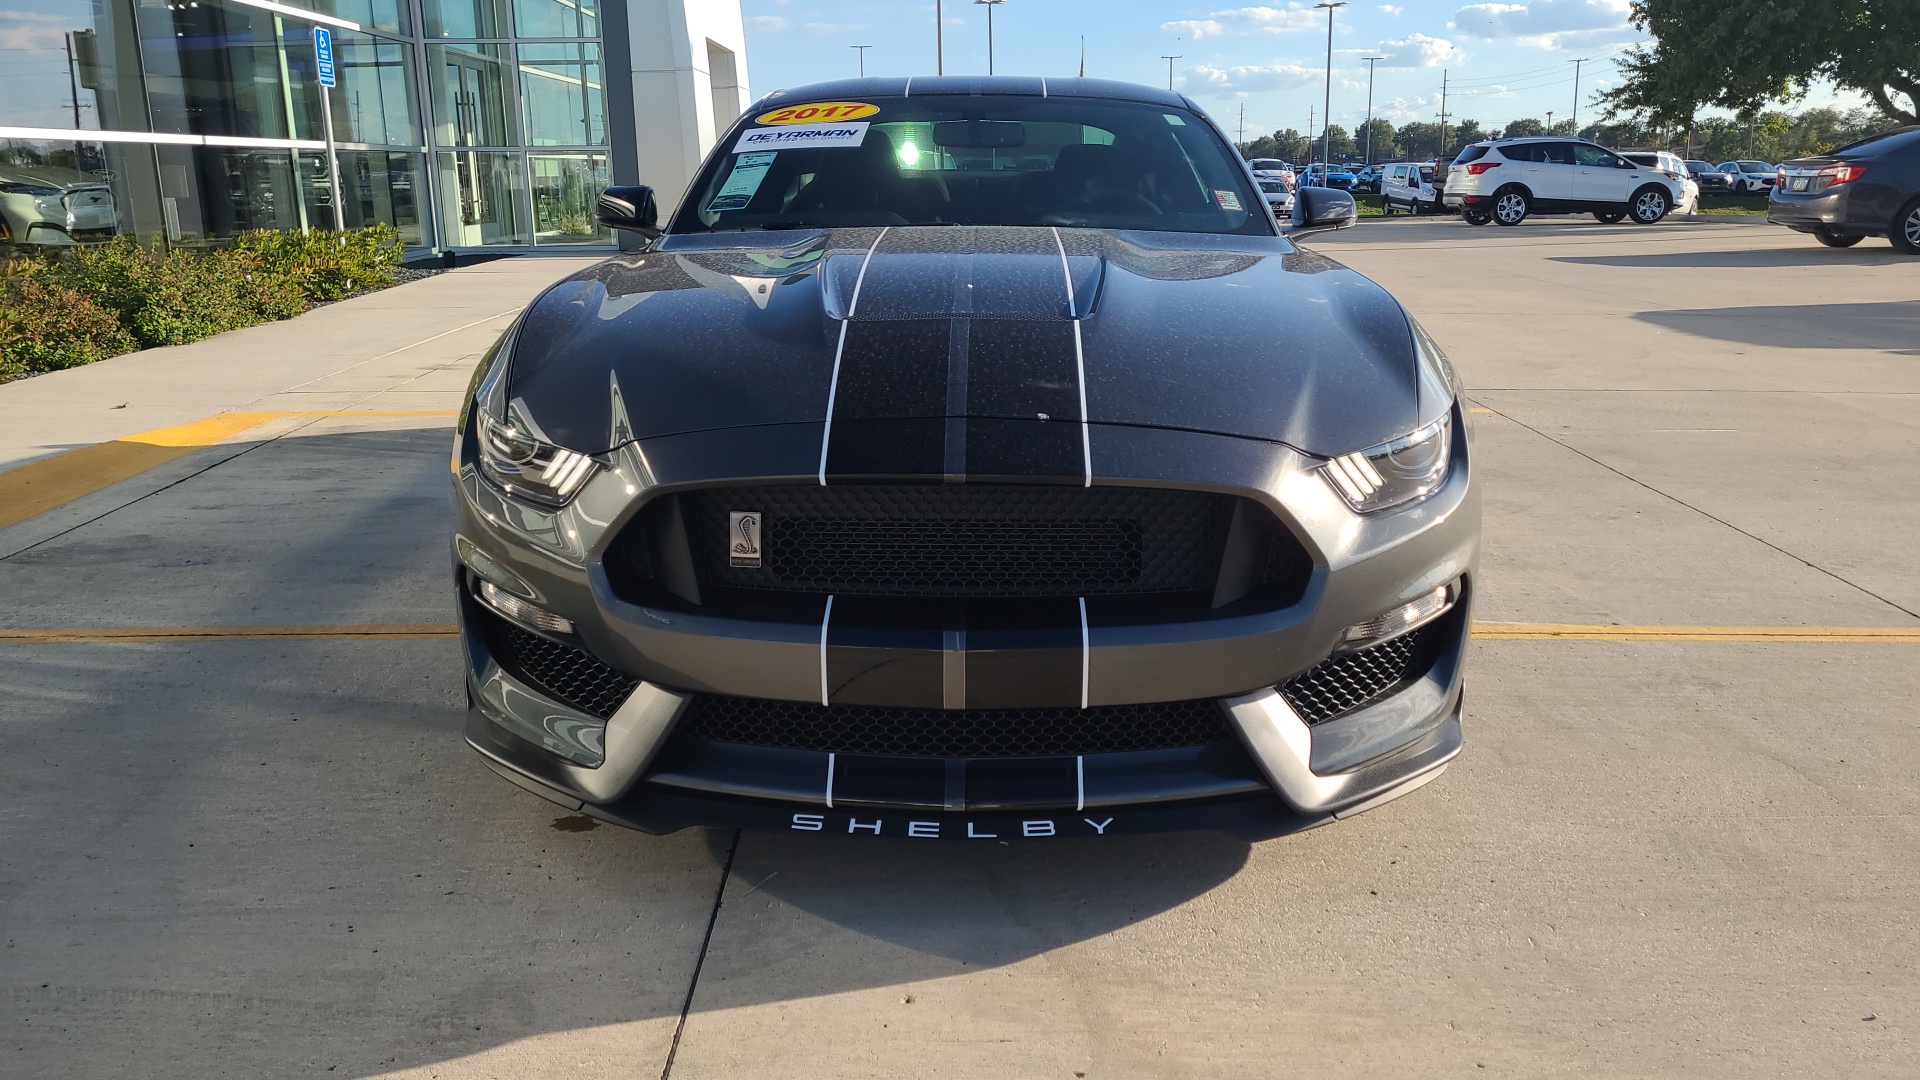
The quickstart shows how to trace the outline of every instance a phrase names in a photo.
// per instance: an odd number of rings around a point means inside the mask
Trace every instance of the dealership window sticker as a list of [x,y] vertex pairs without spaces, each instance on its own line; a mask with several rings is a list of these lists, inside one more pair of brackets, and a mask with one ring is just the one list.
[[745,131],[740,137],[732,151],[737,154],[760,150],[774,150],[790,148],[859,147],[863,142],[869,126],[868,122],[858,121],[849,123],[835,123],[756,128]]
[[726,182],[706,208],[709,213],[741,210],[746,208],[757,191],[778,154],[774,150],[740,154],[736,159]]
[[785,107],[761,114],[755,118],[755,124],[766,125],[805,124],[832,121],[850,121],[873,115],[879,111],[878,106],[868,103],[836,101],[832,102],[821,102]]

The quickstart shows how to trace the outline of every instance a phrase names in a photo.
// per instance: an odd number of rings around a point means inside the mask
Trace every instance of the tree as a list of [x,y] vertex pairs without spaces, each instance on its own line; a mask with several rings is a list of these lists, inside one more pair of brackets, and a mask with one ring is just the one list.
[[1314,141],[1312,161],[1320,161],[1325,155],[1335,161],[1343,160],[1356,156],[1358,151],[1354,141],[1343,126],[1335,124],[1325,126],[1322,136],[1324,143],[1319,138]]
[[1440,148],[1440,127],[1437,123],[1411,122],[1396,130],[1394,140],[1403,155],[1410,159],[1418,160],[1436,156]]
[[1501,134],[1505,138],[1530,137],[1543,135],[1546,131],[1545,125],[1539,120],[1534,118],[1522,118],[1510,122],[1506,125]]
[[[1355,135],[1355,140],[1359,145],[1361,154],[1369,155],[1372,162],[1394,161],[1400,154],[1394,140],[1395,131],[1391,123],[1384,119],[1376,117],[1363,126]],[[1370,146],[1368,139],[1369,133],[1371,137]]]
[[1912,0],[1772,0],[1759,4],[1730,4],[1720,0],[1633,0],[1631,20],[1656,38],[1652,45],[1628,51],[1619,62],[1624,84],[1602,95],[1610,116],[1636,116],[1662,127],[1689,128],[1699,106],[1720,106],[1746,117],[1755,117],[1766,102],[1787,102],[1803,97],[1813,79],[1824,79],[1868,95],[1887,117],[1903,124],[1920,124],[1920,4]]

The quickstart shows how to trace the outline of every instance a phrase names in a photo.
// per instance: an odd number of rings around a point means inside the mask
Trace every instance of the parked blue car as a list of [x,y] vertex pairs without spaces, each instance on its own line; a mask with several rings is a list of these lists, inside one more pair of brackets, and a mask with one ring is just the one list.
[[1356,176],[1348,167],[1336,164],[1329,168],[1325,163],[1317,163],[1309,166],[1306,172],[1301,179],[1301,183],[1306,186],[1329,187],[1344,190],[1353,190],[1356,184]]

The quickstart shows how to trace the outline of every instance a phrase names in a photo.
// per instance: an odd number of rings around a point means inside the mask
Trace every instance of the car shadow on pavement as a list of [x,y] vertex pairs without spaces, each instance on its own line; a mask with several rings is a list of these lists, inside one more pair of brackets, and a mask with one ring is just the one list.
[[[417,1066],[484,1072],[539,1038],[591,1031],[644,1073],[657,1070],[703,949],[708,952],[695,1011],[873,989],[1013,964],[1149,920],[1226,882],[1247,862],[1249,843],[1210,833],[978,848],[763,834],[695,829],[659,837],[588,824],[494,776],[466,745],[458,646],[437,637],[419,641],[271,640],[11,646],[0,674],[11,751],[0,760],[0,923],[5,923],[0,1016],[19,1075],[103,1075],[144,1054],[164,1063],[149,1076],[376,1075]],[[278,439],[52,541],[0,569],[12,592],[11,625],[440,622],[446,618],[445,432],[420,430]],[[725,887],[710,948],[703,932]]]
[[1806,248],[1775,248],[1552,257],[1549,261],[1569,264],[1656,269],[1773,268],[1862,264],[1885,264],[1911,261],[1912,257],[1896,252],[1882,241],[1868,239],[1857,247],[1846,249],[1828,249],[1810,240]]
[[[1900,355],[1920,355],[1920,300],[1870,303],[1809,305],[1793,307],[1754,306],[1637,312],[1634,319],[1682,333],[1736,343],[1803,349],[1876,349]],[[1811,331],[1813,327],[1834,329]]]

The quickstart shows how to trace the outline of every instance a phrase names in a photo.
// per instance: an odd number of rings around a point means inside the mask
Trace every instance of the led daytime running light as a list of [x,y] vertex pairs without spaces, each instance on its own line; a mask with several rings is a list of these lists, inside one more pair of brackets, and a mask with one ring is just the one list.
[[1415,600],[1346,630],[1342,638],[1343,647],[1361,644],[1374,644],[1394,638],[1430,622],[1451,608],[1457,597],[1456,585],[1450,582]]
[[506,592],[485,579],[480,579],[478,583],[478,597],[488,606],[506,618],[528,628],[552,633],[573,634],[573,625],[570,620],[547,611],[527,601]]

